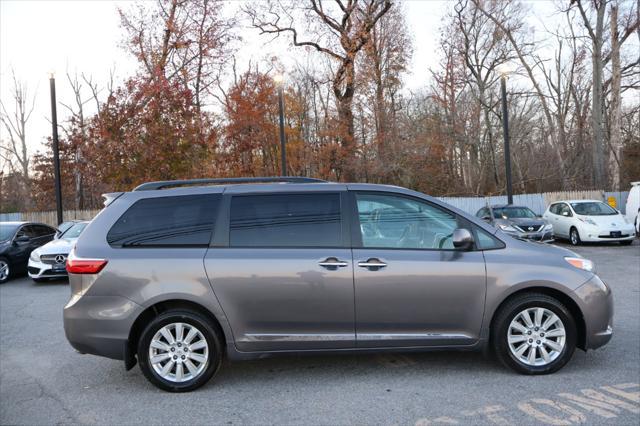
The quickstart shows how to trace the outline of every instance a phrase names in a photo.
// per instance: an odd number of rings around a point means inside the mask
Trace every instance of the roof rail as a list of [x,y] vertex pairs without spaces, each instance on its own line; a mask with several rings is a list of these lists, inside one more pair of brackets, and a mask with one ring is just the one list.
[[239,184],[262,183],[326,183],[327,181],[315,178],[301,177],[295,177],[281,176],[279,177],[261,177],[239,178],[209,178],[199,179],[177,180],[149,182],[137,186],[133,191],[158,190],[172,187],[183,186],[205,185],[216,184]]

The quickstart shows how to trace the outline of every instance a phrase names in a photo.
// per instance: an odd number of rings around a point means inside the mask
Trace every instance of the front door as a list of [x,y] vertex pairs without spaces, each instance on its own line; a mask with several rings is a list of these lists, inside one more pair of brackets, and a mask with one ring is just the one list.
[[479,337],[483,318],[486,286],[484,257],[482,251],[460,251],[453,249],[452,233],[456,228],[472,226],[453,213],[423,200],[398,194],[365,191],[355,193],[361,241],[354,243],[362,246],[353,249],[356,311],[356,328],[358,347],[371,347],[392,346],[396,347],[469,345],[475,343]]
[[229,321],[237,348],[242,351],[268,351],[304,349],[334,349],[355,347],[353,276],[351,253],[341,207],[344,192],[301,193],[231,195],[228,247],[210,247],[205,257],[205,267],[214,291]]

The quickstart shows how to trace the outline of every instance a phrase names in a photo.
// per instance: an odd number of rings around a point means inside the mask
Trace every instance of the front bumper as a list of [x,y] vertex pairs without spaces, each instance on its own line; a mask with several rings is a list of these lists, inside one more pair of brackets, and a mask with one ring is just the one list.
[[547,231],[529,232],[528,233],[518,232],[506,232],[510,235],[516,238],[548,243],[547,242],[554,242],[554,234],[552,229]]
[[[633,240],[635,237],[635,231],[632,225],[627,226],[629,227],[621,228],[602,229],[594,227],[582,227],[579,230],[580,237],[583,242],[605,242],[609,241],[612,242]],[[611,237],[612,231],[614,233],[619,232],[620,236]]]
[[613,302],[613,298],[611,290],[596,274],[593,278],[575,290],[575,293],[582,303],[582,312],[585,324],[585,349],[596,349],[606,344],[611,340],[613,333],[613,317],[614,311]]
[[72,295],[71,299],[64,308],[63,312],[64,328],[66,336],[69,342],[77,351],[106,357],[119,360],[126,359],[125,352],[130,330],[136,318],[142,311],[142,307],[128,299],[117,296],[91,296],[76,293]]
[[66,269],[60,269],[54,270],[54,265],[49,264],[37,261],[30,258],[28,262],[28,274],[32,279],[53,278],[63,278],[68,276]]

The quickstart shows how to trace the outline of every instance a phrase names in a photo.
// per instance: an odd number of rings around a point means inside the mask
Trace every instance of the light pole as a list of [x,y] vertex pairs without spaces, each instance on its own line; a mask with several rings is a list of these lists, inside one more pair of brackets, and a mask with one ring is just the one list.
[[53,154],[55,189],[57,220],[58,224],[63,222],[62,196],[61,189],[60,167],[59,152],[59,144],[57,124],[56,94],[55,87],[55,80],[54,73],[51,71],[49,81],[50,79],[51,114],[52,130]]
[[287,176],[286,157],[286,145],[284,125],[284,98],[283,91],[284,81],[284,77],[281,73],[273,77],[277,87],[278,98],[279,112],[279,134],[280,140],[281,162],[281,176]]
[[502,108],[502,117],[504,141],[504,154],[505,160],[506,182],[506,187],[508,202],[508,204],[513,204],[512,180],[511,171],[510,148],[508,114],[506,87],[506,72],[502,72],[500,78],[501,86]]

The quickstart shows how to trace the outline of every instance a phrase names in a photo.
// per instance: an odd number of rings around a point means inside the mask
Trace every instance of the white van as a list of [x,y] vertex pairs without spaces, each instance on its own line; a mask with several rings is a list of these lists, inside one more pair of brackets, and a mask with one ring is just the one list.
[[634,224],[636,231],[636,235],[640,234],[640,219],[639,215],[640,211],[640,181],[630,183],[632,184],[631,188],[628,195],[626,203],[626,219],[630,222]]

